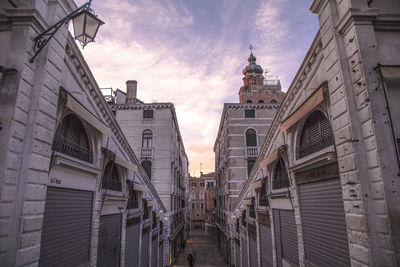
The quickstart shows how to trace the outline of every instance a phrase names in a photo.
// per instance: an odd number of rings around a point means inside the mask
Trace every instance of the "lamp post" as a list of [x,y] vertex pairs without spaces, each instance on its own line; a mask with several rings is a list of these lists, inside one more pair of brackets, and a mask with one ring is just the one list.
[[37,36],[34,40],[34,54],[30,60],[30,63],[33,63],[35,59],[40,52],[46,45],[64,23],[67,24],[71,19],[73,23],[74,33],[74,39],[79,41],[83,47],[90,42],[94,42],[94,39],[100,26],[105,23],[97,17],[94,13],[94,11],[90,8],[92,0],[90,0],[82,5],[62,19]]

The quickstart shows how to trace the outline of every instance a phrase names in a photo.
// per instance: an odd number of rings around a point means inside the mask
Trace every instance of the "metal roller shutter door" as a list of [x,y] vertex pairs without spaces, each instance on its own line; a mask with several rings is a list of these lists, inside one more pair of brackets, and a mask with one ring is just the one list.
[[126,227],[126,235],[125,256],[125,266],[130,267],[138,267],[139,265],[139,249],[140,227],[140,218],[133,218],[135,219],[131,219],[127,220]]
[[321,266],[350,266],[350,261],[347,234],[344,209],[340,179],[332,179],[309,183],[299,185],[300,204],[302,219],[305,250],[306,259],[314,264]]
[[273,216],[274,228],[275,248],[276,252],[277,266],[282,266],[282,251],[281,236],[280,221],[280,217],[279,210],[277,209],[273,209]]
[[149,256],[149,245],[150,233],[149,228],[147,228],[143,230],[142,235],[142,249],[141,266],[144,267],[148,267],[149,265],[149,260],[148,262]]
[[247,244],[247,240],[246,240],[243,238],[241,238],[241,242],[242,258],[242,267],[247,267],[248,265],[248,257]]
[[282,266],[282,258],[290,262],[294,266],[299,266],[298,260],[299,256],[298,251],[298,247],[297,230],[295,220],[294,212],[290,210],[284,210],[274,209],[274,224],[277,256],[278,262],[277,261],[278,266]]
[[250,266],[253,267],[258,267],[257,244],[255,239],[250,237],[249,240],[249,246],[250,262]]
[[154,235],[152,238],[152,254],[151,252],[152,256],[151,258],[152,260],[152,265],[150,266],[154,267],[157,267],[157,257],[158,253],[157,249],[158,247],[158,235]]
[[40,251],[39,266],[76,266],[82,264],[89,264],[90,245],[92,212],[92,200],[93,194],[92,192],[59,188],[48,187],[44,213],[43,226]]
[[281,235],[282,239],[282,254],[283,258],[287,260],[294,265],[299,265],[298,242],[297,232],[297,228],[295,220],[294,211],[286,210],[280,210]]
[[121,238],[121,234],[122,214],[114,214],[112,215],[106,215],[100,216],[99,238],[97,254],[97,266],[103,266],[107,267],[112,266],[120,266],[120,256]]
[[261,249],[260,247],[261,255],[261,263],[262,267],[269,267],[273,266],[272,253],[272,245],[271,228],[265,225],[259,223],[260,227],[260,243]]
[[239,239],[235,239],[235,245],[236,261],[236,267],[240,267],[241,266],[240,263],[240,243]]
[[159,249],[159,267],[163,267],[163,242],[164,241],[160,242]]

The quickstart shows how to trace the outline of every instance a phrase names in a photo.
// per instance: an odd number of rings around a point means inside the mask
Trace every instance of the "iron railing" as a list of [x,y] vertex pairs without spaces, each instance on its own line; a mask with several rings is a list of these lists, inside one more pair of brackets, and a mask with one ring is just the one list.
[[122,185],[120,181],[121,180],[115,180],[105,177],[103,177],[102,186],[102,188],[117,191],[121,191],[122,189]]
[[69,141],[69,140],[62,136],[55,135],[52,147],[53,150],[67,155],[87,162],[92,163],[93,161],[92,151],[91,151],[85,147],[81,146]]
[[298,159],[307,156],[323,149],[333,144],[334,140],[333,135],[329,135],[325,136],[320,136],[314,141],[310,143],[306,143],[299,146],[296,150],[296,158]]

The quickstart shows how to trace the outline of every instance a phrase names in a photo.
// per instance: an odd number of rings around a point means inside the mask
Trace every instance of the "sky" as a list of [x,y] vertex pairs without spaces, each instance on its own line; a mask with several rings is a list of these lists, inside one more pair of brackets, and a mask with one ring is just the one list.
[[[145,102],[174,102],[180,130],[190,164],[189,168],[191,175],[199,176],[200,169],[203,173],[214,171],[214,156],[213,147],[217,135],[224,103],[239,103],[238,91],[243,84],[242,70],[248,63],[249,45],[254,46],[253,53],[256,57],[257,61],[270,76],[277,76],[281,81],[283,91],[287,90],[318,30],[318,16],[308,11],[313,0],[118,0],[93,0],[92,7],[105,23],[99,30],[96,41],[85,47],[82,52],[100,87],[126,90],[126,80],[138,80],[138,98]],[[86,1],[78,0],[77,5]]]

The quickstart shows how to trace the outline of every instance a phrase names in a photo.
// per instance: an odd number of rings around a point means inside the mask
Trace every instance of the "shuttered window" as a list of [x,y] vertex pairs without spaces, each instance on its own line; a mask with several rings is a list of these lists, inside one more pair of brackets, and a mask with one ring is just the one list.
[[274,178],[273,183],[273,189],[278,189],[288,187],[290,186],[289,181],[288,174],[285,167],[283,160],[279,156],[277,164]]
[[141,163],[141,164],[143,167],[146,173],[151,180],[151,171],[152,165],[151,161],[146,160]]
[[112,161],[110,161],[106,166],[105,171],[103,175],[102,188],[104,189],[108,189],[116,191],[120,191],[122,190],[122,186],[121,181],[119,177],[117,167],[116,169],[116,164]]
[[138,263],[139,255],[139,249],[140,227],[140,217],[138,218],[128,219],[126,223],[126,232],[125,259],[125,266],[128,267],[139,267],[139,261]]
[[53,150],[81,160],[92,163],[92,152],[90,149],[88,138],[86,131],[82,123],[78,117],[73,114],[68,114],[63,120],[57,129],[54,138],[52,146]]
[[[245,109],[245,118],[255,118],[255,110],[253,109]],[[251,100],[250,103],[252,103]]]
[[143,118],[144,118],[148,119],[153,118],[153,110],[143,110]]
[[252,147],[257,146],[257,138],[256,131],[253,129],[248,129],[246,132],[246,146],[248,147]]
[[106,215],[100,216],[99,235],[98,233],[99,238],[97,252],[97,267],[120,266],[121,239],[121,232],[122,214],[114,214],[112,215]]
[[300,143],[297,149],[296,155],[298,159],[307,156],[331,145],[334,143],[333,133],[328,118],[320,111],[316,110],[309,115],[306,120],[303,127],[300,138]]

